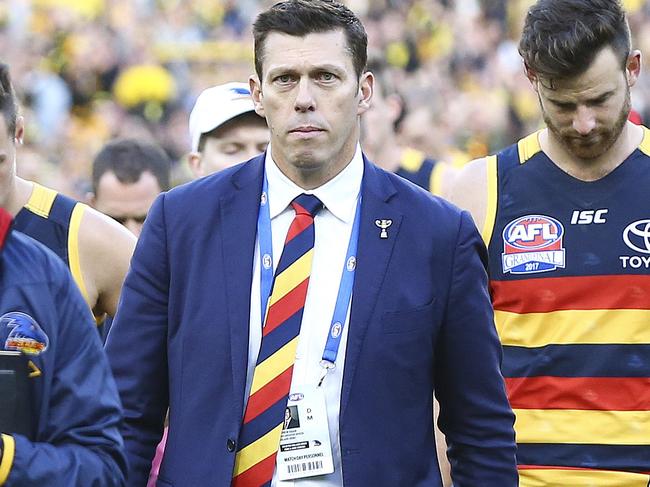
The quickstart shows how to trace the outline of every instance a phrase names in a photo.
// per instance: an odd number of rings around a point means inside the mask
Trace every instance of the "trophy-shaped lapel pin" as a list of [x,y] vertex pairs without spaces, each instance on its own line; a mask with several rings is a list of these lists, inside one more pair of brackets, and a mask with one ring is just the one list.
[[381,229],[380,236],[380,238],[385,239],[389,238],[388,237],[387,229],[392,225],[392,220],[388,219],[378,219],[374,221],[377,227]]

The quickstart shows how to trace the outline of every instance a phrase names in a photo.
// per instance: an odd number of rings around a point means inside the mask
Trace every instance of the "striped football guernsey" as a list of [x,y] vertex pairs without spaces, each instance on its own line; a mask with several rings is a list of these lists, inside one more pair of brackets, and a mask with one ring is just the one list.
[[[62,259],[69,268],[73,277],[85,300],[88,304],[89,300],[81,269],[78,244],[80,223],[84,212],[87,206],[55,191],[33,182],[33,190],[29,200],[21,210],[16,214],[14,225],[15,229],[37,240],[46,246]],[[97,323],[101,323],[102,317],[96,317]]]
[[515,413],[521,487],[565,486],[578,487],[647,487],[650,480],[650,134],[645,127],[643,142],[620,166],[599,181],[582,182],[561,171],[540,148],[537,132],[488,159],[488,204],[483,236],[490,249],[490,281],[497,327],[504,348],[503,370],[509,398]]

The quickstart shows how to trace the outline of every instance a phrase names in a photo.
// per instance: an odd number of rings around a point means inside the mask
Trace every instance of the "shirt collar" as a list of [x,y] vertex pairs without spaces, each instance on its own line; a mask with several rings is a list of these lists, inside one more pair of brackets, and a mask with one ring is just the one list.
[[354,155],[349,164],[335,177],[323,185],[312,190],[304,190],[284,175],[272,159],[270,145],[266,152],[265,169],[268,185],[269,211],[272,220],[286,209],[294,198],[303,193],[316,195],[323,203],[326,209],[339,219],[346,223],[350,223],[354,218],[357,200],[360,191],[363,174],[363,157],[358,143]]

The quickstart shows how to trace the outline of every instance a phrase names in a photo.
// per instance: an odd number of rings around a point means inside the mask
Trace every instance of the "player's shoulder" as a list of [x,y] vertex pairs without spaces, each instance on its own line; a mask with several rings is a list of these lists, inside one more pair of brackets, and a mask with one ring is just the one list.
[[83,203],[77,203],[81,206],[80,219],[78,226],[78,239],[80,252],[102,254],[106,253],[113,254],[112,249],[123,248],[129,249],[132,251],[135,246],[136,238],[129,230],[110,217]]
[[485,178],[489,158],[494,156],[487,156],[472,160],[459,169],[455,178],[454,189],[459,189],[463,192],[463,188],[485,184]]

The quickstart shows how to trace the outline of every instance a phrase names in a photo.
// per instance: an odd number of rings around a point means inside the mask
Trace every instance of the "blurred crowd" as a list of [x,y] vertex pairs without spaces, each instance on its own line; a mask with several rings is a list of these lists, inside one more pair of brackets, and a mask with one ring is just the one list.
[[[0,4],[0,46],[3,62],[9,63],[26,124],[25,145],[18,150],[18,174],[82,199],[90,188],[90,163],[106,141],[121,135],[159,143],[175,162],[175,183],[188,179],[186,156],[190,146],[187,123],[190,109],[199,93],[208,86],[235,80],[246,81],[253,70],[250,23],[259,11],[274,2],[262,0],[3,0]],[[504,147],[540,125],[537,101],[524,76],[516,46],[529,0],[348,0],[346,4],[361,16],[369,34],[369,55],[385,59],[407,108],[397,127],[403,143],[456,165]],[[625,0],[634,37],[632,45],[650,54],[650,6],[642,0]],[[632,92],[633,107],[644,120],[650,120],[650,76],[644,74]]]

